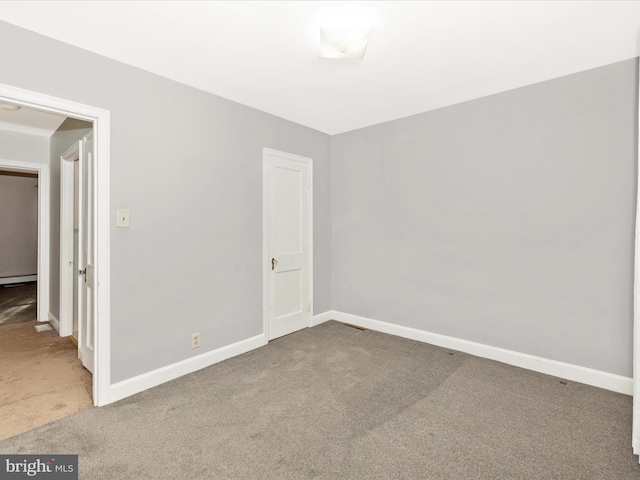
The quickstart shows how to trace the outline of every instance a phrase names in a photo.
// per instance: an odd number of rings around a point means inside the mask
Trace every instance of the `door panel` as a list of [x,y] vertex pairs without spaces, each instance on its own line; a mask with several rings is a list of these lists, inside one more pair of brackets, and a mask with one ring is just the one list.
[[301,302],[302,298],[302,283],[301,272],[298,268],[294,270],[279,272],[276,276],[276,318],[281,318],[285,316],[298,313],[302,311],[302,307]]
[[279,166],[275,166],[275,191],[276,197],[275,214],[276,232],[275,230],[276,242],[276,254],[281,255],[301,252],[302,206],[301,189],[302,191],[302,171],[292,170]]
[[285,335],[309,326],[311,316],[310,273],[310,197],[311,193],[310,176],[310,160],[269,150],[266,154],[267,179],[268,257],[268,335],[270,340]]
[[92,132],[83,137],[79,163],[80,188],[79,193],[79,258],[80,268],[78,284],[79,288],[78,297],[78,348],[79,356],[85,368],[93,373],[95,358],[94,346],[95,338],[95,319],[94,315],[96,295],[94,266],[95,262],[95,247],[94,182],[94,161],[95,157]]

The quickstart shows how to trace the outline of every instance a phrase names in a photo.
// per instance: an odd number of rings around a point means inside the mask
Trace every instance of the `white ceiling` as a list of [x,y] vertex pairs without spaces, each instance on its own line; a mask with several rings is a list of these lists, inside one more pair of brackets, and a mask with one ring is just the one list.
[[[640,14],[639,1],[444,1],[313,2],[235,1],[162,1],[118,2],[1,1],[0,19],[330,134],[335,134],[437,108],[635,57]],[[363,61],[318,60],[319,28],[365,28],[370,26],[374,29]]]
[[16,132],[49,137],[53,134],[64,121],[66,117],[25,107],[22,107],[19,111],[10,111],[0,108],[0,130],[7,130]]

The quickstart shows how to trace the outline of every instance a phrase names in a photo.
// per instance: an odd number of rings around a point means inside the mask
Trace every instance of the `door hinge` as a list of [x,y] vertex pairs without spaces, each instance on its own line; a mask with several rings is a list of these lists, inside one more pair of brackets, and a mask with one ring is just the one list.
[[308,312],[311,312],[311,302],[309,302],[308,305]]

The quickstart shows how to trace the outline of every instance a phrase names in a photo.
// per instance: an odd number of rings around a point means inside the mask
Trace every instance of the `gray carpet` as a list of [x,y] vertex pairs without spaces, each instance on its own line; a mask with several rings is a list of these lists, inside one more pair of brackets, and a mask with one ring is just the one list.
[[472,479],[640,479],[640,466],[631,451],[631,397],[555,378],[409,340],[330,322],[274,341],[263,347],[103,408],[92,408],[0,442],[0,453],[78,453],[81,479]]

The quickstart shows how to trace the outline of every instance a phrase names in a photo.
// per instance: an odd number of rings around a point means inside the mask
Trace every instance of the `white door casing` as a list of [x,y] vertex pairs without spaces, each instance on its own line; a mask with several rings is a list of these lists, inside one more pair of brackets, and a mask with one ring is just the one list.
[[264,170],[264,206],[265,317],[265,331],[267,339],[271,340],[311,325],[312,311],[312,159],[265,148],[263,152]]
[[60,280],[60,328],[59,332],[60,336],[68,336],[73,334],[74,286],[74,277],[78,275],[78,270],[74,265],[74,188],[74,164],[80,160],[80,151],[82,147],[82,140],[75,143],[61,155],[60,182]]
[[95,215],[94,203],[95,177],[94,173],[95,161],[93,134],[92,131],[82,139],[80,146],[79,175],[80,182],[78,211],[79,215],[78,250],[79,266],[78,295],[78,355],[86,369],[93,373],[95,362],[95,309],[96,301],[95,268]]
[[48,165],[30,162],[26,162],[9,159],[0,159],[0,169],[17,172],[34,173],[38,175],[38,254],[37,265],[37,321],[44,322],[50,320],[54,327],[58,327],[56,321],[49,316],[49,301],[50,241],[50,227],[49,223],[50,213],[50,201],[49,194],[50,182]]

